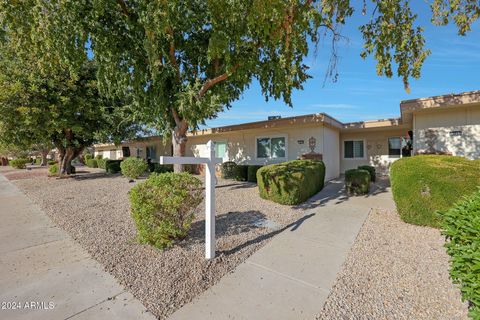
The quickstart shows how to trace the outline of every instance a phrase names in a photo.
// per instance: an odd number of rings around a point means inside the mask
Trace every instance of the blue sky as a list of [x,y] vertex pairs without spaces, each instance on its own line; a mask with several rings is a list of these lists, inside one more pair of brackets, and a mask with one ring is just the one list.
[[255,121],[266,120],[269,115],[279,115],[283,117],[322,112],[326,113],[344,122],[399,117],[399,104],[401,100],[475,90],[480,90],[480,25],[478,21],[473,27],[473,31],[464,37],[458,36],[455,26],[439,27],[431,25],[428,5],[423,1],[415,1],[415,9],[419,14],[418,24],[425,28],[426,47],[433,52],[427,59],[422,70],[422,77],[418,80],[411,80],[411,94],[406,93],[401,79],[394,77],[390,79],[376,75],[375,62],[372,58],[363,59],[359,56],[362,46],[362,38],[357,26],[368,20],[357,12],[341,33],[350,40],[340,43],[339,50],[340,59],[338,66],[339,77],[337,82],[328,81],[324,84],[325,73],[330,51],[328,42],[320,46],[317,57],[310,56],[306,58],[306,63],[311,67],[310,74],[314,77],[305,83],[304,90],[295,92],[293,96],[293,109],[282,102],[271,100],[267,103],[261,93],[258,83],[254,82],[238,101],[234,102],[232,108],[219,114],[217,118],[206,122],[206,127],[214,127]]

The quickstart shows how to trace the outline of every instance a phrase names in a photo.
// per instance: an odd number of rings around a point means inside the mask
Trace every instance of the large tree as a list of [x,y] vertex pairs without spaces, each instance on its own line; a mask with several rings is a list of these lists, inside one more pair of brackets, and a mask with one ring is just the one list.
[[[338,29],[357,11],[371,16],[371,20],[360,28],[365,41],[362,56],[372,55],[377,61],[377,74],[391,77],[396,72],[408,89],[410,78],[419,78],[422,65],[429,52],[424,46],[423,32],[408,0],[369,0],[359,1],[337,0],[162,0],[30,0],[18,1],[0,0],[3,13],[0,18],[19,53],[34,50],[43,53],[38,62],[46,71],[65,65],[74,70],[78,69],[86,53],[91,53],[98,64],[98,77],[100,89],[111,97],[132,96],[138,121],[154,124],[166,133],[171,132],[175,155],[181,156],[185,154],[186,132],[213,117],[239,97],[254,79],[258,80],[266,98],[282,99],[291,106],[291,91],[301,88],[309,76],[304,60],[311,46],[326,37],[332,37],[332,54],[335,59],[335,45],[340,36]],[[432,4],[432,22],[445,25],[453,17],[461,35],[466,33],[479,15],[479,4],[477,0],[434,0]],[[336,66],[333,58],[330,67]]]
[[0,142],[27,150],[39,149],[43,154],[51,150],[52,145],[56,147],[59,152],[60,173],[71,174],[71,161],[82,152],[84,148],[101,139],[102,141],[115,139],[117,141],[130,133],[134,133],[136,128],[128,122],[124,122],[124,106],[104,98],[100,95],[97,87],[95,62],[85,60],[77,73],[72,73],[67,70],[56,69],[48,75],[42,74],[34,61],[34,56],[24,56],[16,55],[8,45],[8,39],[0,45]]

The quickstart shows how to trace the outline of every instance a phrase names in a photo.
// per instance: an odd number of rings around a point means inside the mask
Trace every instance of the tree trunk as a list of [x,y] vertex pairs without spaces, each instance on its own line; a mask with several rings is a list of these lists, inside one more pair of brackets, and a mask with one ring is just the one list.
[[85,148],[81,147],[66,147],[64,155],[60,159],[59,164],[60,162],[60,169],[59,171],[61,175],[65,174],[69,175],[72,174],[72,163],[71,165],[72,160],[76,158],[83,150]]
[[[173,131],[172,138],[173,152],[173,156],[181,157],[185,156],[187,138],[186,134],[188,129],[188,123],[183,119],[176,125]],[[174,164],[174,172],[178,173],[184,171],[184,166],[180,164]]]
[[42,156],[42,160],[40,165],[43,166],[47,166],[48,158],[47,160],[48,153],[49,155],[50,150],[42,150],[41,152]]

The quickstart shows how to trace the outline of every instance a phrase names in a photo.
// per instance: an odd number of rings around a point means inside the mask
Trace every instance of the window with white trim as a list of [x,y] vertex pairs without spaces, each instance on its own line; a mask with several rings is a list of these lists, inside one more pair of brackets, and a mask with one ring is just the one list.
[[222,158],[225,156],[227,148],[227,146],[226,142],[219,141],[215,141],[214,143],[215,151],[215,157]]
[[286,137],[262,137],[256,139],[257,158],[266,159],[286,158]]
[[402,139],[399,137],[390,137],[392,138],[388,138],[388,152],[389,158],[400,158],[401,154],[402,144]]
[[359,159],[364,158],[364,141],[362,140],[346,140],[348,141],[344,141],[344,158],[347,159]]

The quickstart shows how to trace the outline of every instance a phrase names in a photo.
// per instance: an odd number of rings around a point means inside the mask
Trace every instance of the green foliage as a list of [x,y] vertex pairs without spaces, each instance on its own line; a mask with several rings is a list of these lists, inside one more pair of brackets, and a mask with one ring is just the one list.
[[478,191],[458,202],[450,209],[440,212],[442,234],[446,236],[447,241],[445,245],[447,252],[451,257],[450,264],[450,274],[454,283],[460,285],[463,300],[469,301],[469,314],[472,319],[480,319],[480,217],[480,191]]
[[30,159],[20,158],[18,159],[14,159],[9,162],[10,163],[8,164],[14,168],[19,169],[25,169],[27,164],[31,162]]
[[124,160],[120,160],[98,159],[97,162],[101,161],[101,160],[105,161],[105,168],[107,173],[113,174],[121,172],[121,164],[123,161]]
[[[36,62],[46,75],[57,69],[76,72],[84,62],[88,50],[92,50],[94,59],[99,64],[98,77],[100,89],[110,97],[131,98],[138,119],[156,123],[161,130],[170,133],[172,128],[196,127],[231,105],[251,83],[253,79],[258,79],[264,96],[283,100],[290,105],[293,91],[300,88],[309,77],[305,60],[312,48],[322,40],[325,33],[332,37],[332,58],[327,71],[335,80],[336,44],[341,38],[340,29],[355,14],[372,15],[359,29],[364,39],[362,57],[372,55],[377,62],[377,74],[391,77],[395,73],[402,78],[407,89],[409,78],[419,78],[422,65],[429,53],[411,1],[405,0],[380,1],[374,0],[361,2],[330,0],[319,1],[283,0],[261,1],[240,1],[233,4],[223,0],[161,1],[138,0],[134,1],[78,1],[74,0],[52,1],[20,1],[0,0],[0,22],[14,52],[20,56],[35,54]],[[453,18],[461,34],[465,33],[478,18],[479,3],[474,1],[435,0],[433,6],[434,20],[443,25]]]
[[57,164],[57,161],[53,160],[48,160],[47,163],[49,166]]
[[93,155],[88,153],[84,155],[84,163],[88,162],[87,161],[87,160],[92,159],[93,159]]
[[152,163],[149,164],[149,171],[151,172],[160,173],[173,172],[173,165],[160,165],[162,164],[152,162]]
[[38,165],[40,165],[42,161],[42,160],[41,156],[40,159],[38,156],[35,160],[35,164]]
[[98,153],[95,157],[96,161],[97,160],[103,159],[103,155],[99,154]]
[[96,160],[98,168],[105,169],[106,169],[106,163],[108,159],[97,158],[94,160]]
[[146,162],[142,159],[133,157],[130,157],[123,160],[120,165],[122,174],[127,177],[131,179],[136,179],[146,172],[148,170],[148,166]]
[[376,180],[376,170],[374,166],[366,165],[361,165],[363,166],[358,166],[358,168],[356,169],[369,171],[370,177],[372,182],[375,182]]
[[237,181],[247,181],[248,177],[248,166],[246,165],[236,165],[234,171],[234,179]]
[[424,225],[438,228],[440,224],[440,217],[434,213],[438,210],[446,210],[463,197],[475,192],[480,184],[480,161],[474,161],[459,157],[436,155],[422,155],[420,156],[408,157],[397,160],[392,165],[390,173],[393,196],[400,216],[406,222],[419,225]]
[[365,170],[357,169],[353,169],[345,171],[345,182],[346,190],[348,194],[361,195],[368,194],[370,187],[371,176],[369,171]]
[[233,179],[235,178],[236,166],[237,166],[235,162],[231,161],[228,161],[221,164],[221,174],[222,178],[227,179]]
[[49,176],[54,176],[58,175],[59,171],[58,164],[56,163],[48,167]]
[[257,170],[257,179],[260,195],[262,198],[271,200],[278,203],[291,205],[300,204],[323,189],[325,176],[325,166],[322,161],[306,160],[295,160],[287,162],[265,166]]
[[91,168],[97,168],[98,166],[97,160],[95,159],[88,159],[86,162],[86,166],[87,166]]
[[247,181],[257,183],[257,171],[263,166],[259,165],[248,165],[247,174]]
[[132,216],[138,229],[138,238],[141,243],[147,243],[161,249],[171,246],[176,239],[181,239],[186,237],[194,217],[194,210],[203,200],[202,184],[200,180],[187,173],[170,173],[158,174],[154,173],[149,176],[145,182],[140,183],[133,187],[130,193],[130,197]]

